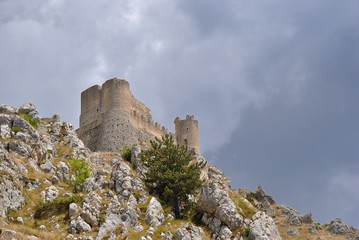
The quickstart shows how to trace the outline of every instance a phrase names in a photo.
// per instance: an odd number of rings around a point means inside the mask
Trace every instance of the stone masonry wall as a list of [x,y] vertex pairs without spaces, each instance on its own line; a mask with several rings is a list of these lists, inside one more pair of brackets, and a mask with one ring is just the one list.
[[141,102],[132,96],[128,82],[120,79],[110,79],[101,86],[96,85],[85,90],[81,95],[81,104],[80,127],[77,131],[79,136],[92,151],[118,151],[125,146],[131,146],[134,144],[140,144],[147,145],[152,138],[156,137],[160,137],[169,131],[156,122],[153,121],[150,109]]
[[181,120],[178,116],[174,121],[175,125],[175,133],[177,144],[182,145],[187,145],[188,149],[192,151],[197,154],[200,154],[199,136],[198,121],[194,119],[194,115],[190,116],[188,115],[187,114],[186,119]]

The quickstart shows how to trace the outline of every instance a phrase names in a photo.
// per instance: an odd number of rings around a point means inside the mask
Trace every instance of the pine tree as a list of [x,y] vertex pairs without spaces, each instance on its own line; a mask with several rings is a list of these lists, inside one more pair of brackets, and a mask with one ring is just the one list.
[[160,199],[164,200],[172,206],[176,218],[181,218],[181,206],[188,204],[188,195],[193,194],[202,184],[200,177],[200,171],[204,164],[202,161],[200,163],[193,161],[193,157],[187,150],[187,146],[179,146],[175,144],[172,135],[165,135],[160,139],[156,138],[155,141],[151,141],[151,145],[149,149],[142,152],[141,157],[143,164],[149,169],[145,175],[145,183],[151,194],[154,193],[158,195]]

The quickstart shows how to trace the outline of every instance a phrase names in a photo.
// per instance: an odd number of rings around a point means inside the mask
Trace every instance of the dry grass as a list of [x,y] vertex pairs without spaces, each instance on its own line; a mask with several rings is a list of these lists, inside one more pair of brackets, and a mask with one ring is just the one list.
[[[17,224],[13,223],[5,224],[5,222],[1,222],[3,223],[0,223],[0,228],[2,229],[6,229],[11,230],[16,232],[16,239],[21,240],[26,240],[30,238],[30,236],[34,236],[38,238],[39,239],[49,240],[53,240],[64,239],[68,233],[67,232],[60,229],[56,231],[50,231],[52,232],[46,231],[41,231],[33,226]],[[6,240],[7,238],[5,237],[1,237],[0,239],[2,239]],[[8,238],[9,239],[13,239],[12,237]]]
[[[346,236],[333,234],[323,228],[322,229],[318,229],[316,233],[312,234],[308,231],[312,225],[313,224],[302,224],[302,226],[291,226],[287,221],[287,217],[279,212],[278,207],[277,210],[277,215],[274,219],[275,222],[278,229],[283,240],[316,240],[319,236],[321,240],[345,240],[348,238],[344,237]],[[299,235],[292,236],[287,233],[289,229],[294,229],[298,230],[299,234]]]

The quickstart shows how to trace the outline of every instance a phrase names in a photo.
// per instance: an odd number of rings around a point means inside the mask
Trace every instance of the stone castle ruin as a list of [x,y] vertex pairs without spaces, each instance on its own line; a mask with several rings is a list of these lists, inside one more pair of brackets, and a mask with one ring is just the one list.
[[178,117],[174,120],[175,126],[175,134],[168,132],[168,129],[153,121],[151,111],[147,106],[138,100],[132,95],[129,84],[126,80],[114,78],[106,81],[102,86],[95,85],[87,89],[81,93],[81,104],[80,127],[77,131],[78,136],[84,143],[89,148],[93,151],[104,151],[115,152],[121,150],[124,146],[143,145],[148,145],[150,141],[156,137],[161,138],[162,134],[172,134],[177,144],[182,145],[187,145],[189,150],[193,150],[195,154],[200,154],[199,140],[198,121],[192,116],[188,116],[182,120]]

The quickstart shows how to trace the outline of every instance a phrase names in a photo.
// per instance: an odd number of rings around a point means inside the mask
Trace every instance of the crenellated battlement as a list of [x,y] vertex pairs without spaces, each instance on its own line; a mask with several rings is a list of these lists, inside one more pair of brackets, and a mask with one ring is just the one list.
[[[187,144],[188,133],[185,139],[179,141],[184,135],[184,130],[178,133],[181,137],[177,136],[177,123],[176,126],[176,135],[169,132],[167,128],[158,123],[153,120],[150,108],[133,96],[131,92],[129,83],[126,80],[114,78],[106,81],[102,86],[95,85],[85,90],[81,93],[81,104],[80,127],[77,131],[78,135],[91,150],[96,151],[118,151],[125,146],[131,146],[134,144],[147,144],[155,137],[159,138],[166,133],[174,136],[178,144]],[[187,115],[185,120],[181,120],[177,117],[175,123],[178,122],[186,121],[189,128],[195,128],[192,136],[197,136],[194,132],[198,130],[198,121],[192,116]],[[196,140],[190,140],[190,149],[194,149],[196,153],[199,153],[199,145],[194,146]]]

